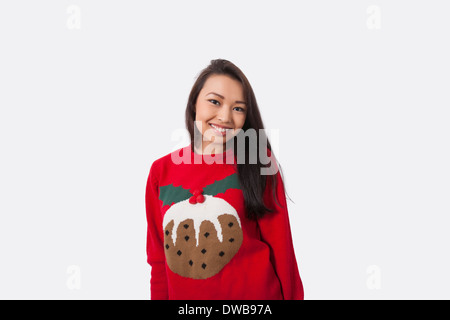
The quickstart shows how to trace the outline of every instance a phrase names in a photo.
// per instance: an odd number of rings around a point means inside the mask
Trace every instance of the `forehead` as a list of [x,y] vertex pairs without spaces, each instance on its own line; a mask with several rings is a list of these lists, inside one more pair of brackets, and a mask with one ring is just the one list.
[[225,97],[225,99],[236,100],[243,100],[244,96],[242,85],[240,82],[226,75],[211,75],[206,81],[201,91],[201,94],[205,95],[211,92],[217,93]]

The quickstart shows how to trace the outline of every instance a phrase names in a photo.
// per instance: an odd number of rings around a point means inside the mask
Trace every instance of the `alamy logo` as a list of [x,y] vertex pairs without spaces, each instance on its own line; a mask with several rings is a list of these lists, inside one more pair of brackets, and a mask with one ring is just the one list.
[[[202,163],[211,164],[215,163],[220,164],[231,164],[235,163],[240,164],[246,163],[251,164],[256,164],[258,159],[260,163],[267,166],[261,168],[261,175],[272,175],[278,173],[278,167],[274,158],[267,156],[267,138],[265,129],[260,129],[258,133],[255,129],[250,128],[246,130],[239,129],[235,136],[230,132],[226,132],[225,150],[233,149],[233,157],[224,157],[225,153],[215,154],[210,157],[194,157],[194,164],[200,164]],[[171,159],[174,164],[191,164],[192,161],[189,153],[184,153],[181,155],[177,152],[171,152]],[[200,121],[196,121],[194,126],[200,130],[194,130],[194,144],[200,146],[199,149],[202,150],[204,136],[200,133],[202,129],[202,125]],[[211,143],[205,146],[204,153],[209,154],[214,151],[218,144]],[[271,130],[270,135],[272,141],[278,142],[279,134],[279,130]],[[278,149],[274,150],[278,143],[270,145],[277,155]],[[171,137],[179,137],[181,132],[177,132]],[[248,160],[246,153],[246,145],[248,145]],[[236,139],[236,154],[234,154],[235,146]],[[207,131],[213,129],[207,129]]]

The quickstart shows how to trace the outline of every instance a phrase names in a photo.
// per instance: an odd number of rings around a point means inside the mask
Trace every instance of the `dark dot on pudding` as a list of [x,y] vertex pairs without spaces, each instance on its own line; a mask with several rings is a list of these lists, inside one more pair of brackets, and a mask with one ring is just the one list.
[[229,241],[230,243],[234,242],[234,238],[230,238]]
[[225,253],[222,251],[219,253],[220,258],[221,257],[223,257]]
[[205,238],[206,238],[211,234],[207,232],[204,234]]
[[165,249],[169,249],[169,245],[167,243],[165,247],[167,248]]
[[186,230],[189,226],[188,224],[184,224],[183,226]]
[[182,253],[179,249],[177,252],[178,257],[179,255],[180,257]]
[[201,252],[203,254],[204,254],[208,251],[206,249],[202,249]]
[[193,261],[191,259],[189,262],[190,267],[191,266],[193,265]]
[[187,242],[189,240],[189,236],[185,236],[186,237],[184,238]]
[[206,266],[208,266],[204,263],[200,266],[204,269],[206,269]]
[[233,222],[230,222],[228,225],[230,228],[234,225]]
[[169,235],[170,232],[167,230],[165,232],[166,236]]

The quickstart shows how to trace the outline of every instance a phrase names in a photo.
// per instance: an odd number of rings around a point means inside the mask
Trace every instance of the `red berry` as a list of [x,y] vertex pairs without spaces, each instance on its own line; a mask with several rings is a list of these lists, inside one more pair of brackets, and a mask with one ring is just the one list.
[[197,195],[196,200],[198,203],[203,203],[205,199],[203,195],[202,194],[198,194],[200,195]]
[[189,198],[189,203],[194,204],[198,203],[197,202],[197,200],[195,196],[193,196]]

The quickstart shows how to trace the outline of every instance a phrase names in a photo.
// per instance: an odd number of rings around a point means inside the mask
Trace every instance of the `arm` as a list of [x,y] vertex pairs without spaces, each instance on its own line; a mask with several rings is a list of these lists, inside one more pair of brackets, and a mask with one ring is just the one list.
[[267,184],[264,195],[264,203],[270,208],[274,209],[274,212],[268,213],[258,220],[262,240],[267,243],[271,250],[271,262],[280,281],[284,300],[304,300],[304,294],[302,282],[299,273],[294,250],[288,214],[285,192],[281,176],[278,170],[276,176],[277,183],[276,192],[276,196],[281,207],[277,203],[273,198],[271,187],[272,185],[270,176],[268,176]]
[[165,255],[163,245],[162,215],[160,209],[158,196],[159,192],[158,183],[156,173],[156,166],[154,162],[151,167],[147,182],[145,198],[146,208],[146,213],[148,226],[147,231],[147,261],[151,267],[151,278],[150,282],[151,296],[151,300],[164,300],[168,299],[168,293],[165,264]]

